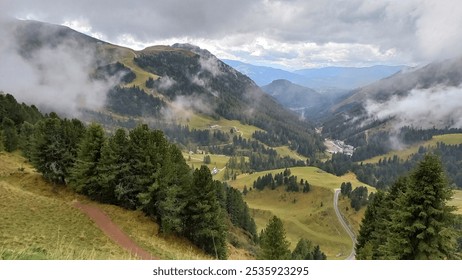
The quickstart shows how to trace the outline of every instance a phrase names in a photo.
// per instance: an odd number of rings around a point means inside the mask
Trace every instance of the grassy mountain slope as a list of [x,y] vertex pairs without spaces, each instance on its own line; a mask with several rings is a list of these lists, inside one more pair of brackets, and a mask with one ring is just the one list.
[[462,134],[446,134],[442,135],[436,135],[430,140],[415,144],[402,150],[395,150],[391,151],[386,154],[374,157],[363,161],[365,163],[378,163],[380,159],[393,157],[393,156],[397,155],[400,159],[405,160],[411,156],[412,154],[416,154],[420,146],[427,147],[436,147],[437,142],[441,142],[450,145],[455,145],[462,144]]
[[[84,197],[76,194],[66,188],[54,187],[48,183],[19,155],[1,152],[0,157],[0,220],[2,225],[0,233],[0,258],[11,259],[135,259],[130,254],[122,249],[107,237],[92,223],[90,219],[70,204],[76,199],[86,203],[93,203]],[[164,238],[155,234],[158,226],[139,211],[129,211],[113,206],[94,203],[101,208],[134,240],[143,248],[162,259],[210,259],[205,254],[185,240],[173,237]],[[240,251],[234,250],[236,258],[240,258]]]
[[[352,182],[353,188],[365,185],[357,180],[354,175],[349,174],[339,177],[325,172],[315,167],[295,167],[290,169],[292,175],[297,176],[298,180],[303,179],[308,181],[313,189],[307,193],[294,193],[286,192],[283,186],[274,190],[266,189],[262,191],[252,190],[244,198],[253,212],[253,216],[257,224],[258,230],[262,229],[273,215],[277,215],[284,223],[289,241],[294,247],[299,238],[303,237],[313,241],[314,243],[319,244],[329,259],[344,259],[351,250],[351,241],[336,218],[333,207],[333,190],[339,188],[342,182]],[[241,190],[245,187],[251,188],[253,183],[257,178],[270,173],[275,174],[283,172],[284,169],[273,170],[239,175],[235,181],[229,181],[230,185]],[[355,228],[359,231],[359,222],[354,222],[362,219],[363,212],[349,211],[347,216]],[[376,190],[366,185],[371,192]]]

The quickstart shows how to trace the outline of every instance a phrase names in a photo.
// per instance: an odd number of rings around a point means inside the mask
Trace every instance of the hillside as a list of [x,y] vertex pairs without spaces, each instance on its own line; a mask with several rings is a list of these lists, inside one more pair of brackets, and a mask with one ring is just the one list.
[[[77,115],[89,122],[94,121],[104,123],[110,129],[119,126],[132,128],[140,121],[148,123],[152,127],[171,132],[171,139],[189,137],[188,135],[177,135],[181,129],[178,125],[188,124],[191,119],[199,114],[216,120],[238,121],[240,124],[254,126],[270,135],[276,134],[284,136],[284,140],[278,141],[277,146],[291,145],[292,149],[305,156],[313,157],[324,149],[321,138],[315,133],[313,125],[307,121],[302,120],[294,113],[282,106],[262,91],[252,80],[221,61],[208,51],[188,44],[176,44],[172,46],[152,46],[140,51],[136,51],[103,42],[65,27],[31,21],[19,21],[13,23],[12,34],[23,66],[27,66],[25,70],[40,73],[31,80],[33,84],[26,83],[21,90],[7,83],[4,90],[14,95],[20,101],[32,101],[44,111],[55,111],[64,115]],[[66,69],[53,69],[54,65],[66,59],[69,65],[74,65],[76,73],[66,73]],[[32,96],[28,93],[32,88],[39,89],[37,94]],[[69,99],[57,99],[61,94],[69,95]],[[37,71],[39,67],[53,70]],[[46,82],[35,84],[35,80],[42,80]],[[60,80],[66,80],[64,88]],[[187,140],[180,144],[187,145]],[[56,95],[52,97],[50,92]]]
[[299,113],[305,118],[312,120],[318,119],[319,115],[324,114],[331,103],[337,98],[336,95],[332,95],[325,93],[321,94],[314,90],[306,87],[295,84],[287,80],[281,79],[273,81],[269,84],[262,87],[262,90],[270,95],[278,101],[283,106]]
[[343,140],[351,138],[358,134],[368,130],[372,131],[383,130],[397,130],[404,126],[411,126],[417,129],[424,129],[454,127],[460,127],[458,110],[460,105],[458,101],[459,92],[458,88],[462,82],[461,57],[432,63],[420,68],[410,69],[351,92],[349,97],[331,107],[331,118],[324,123],[323,132],[327,135]]
[[[152,234],[158,230],[158,225],[139,211],[131,211],[112,205],[97,203],[64,187],[54,187],[43,179],[29,164],[26,159],[16,153],[10,153],[0,152],[0,195],[2,199],[0,203],[0,219],[2,226],[0,245],[0,259],[31,259],[74,260],[79,259],[86,260],[105,259],[127,260],[138,259],[112,241],[84,214],[71,205],[77,201],[97,207],[106,213],[117,225],[143,248],[152,254],[163,259],[211,259],[187,240],[172,236],[164,236]],[[252,258],[247,251],[229,245],[230,259]]]
[[0,219],[2,223],[2,237],[0,243],[0,259],[107,259],[137,259],[112,241],[85,215],[71,204],[77,200],[86,203],[90,203],[102,209],[135,240],[144,248],[163,259],[209,259],[206,255],[185,240],[177,238],[156,236],[152,234],[158,226],[140,212],[127,211],[119,207],[91,202],[88,198],[74,193],[69,189],[61,187],[54,187],[43,179],[41,174],[37,173],[21,155],[0,152],[0,192],[2,199],[0,205]]
[[[329,259],[345,259],[351,251],[351,241],[339,222],[335,215],[332,202],[334,195],[334,190],[340,188],[341,182],[351,182],[353,187],[367,186],[371,192],[375,190],[357,180],[354,176],[348,175],[340,177],[333,175],[314,167],[295,167],[290,169],[292,175],[297,176],[298,180],[302,179],[308,181],[312,188],[308,193],[296,192],[286,192],[284,187],[279,187],[274,190],[268,189],[261,191],[253,189],[246,194],[245,199],[252,211],[258,230],[262,229],[273,215],[280,217],[286,227],[289,240],[293,247],[301,236],[321,246]],[[232,186],[241,190],[245,189],[251,189],[254,181],[269,173],[275,174],[283,172],[285,169],[280,169],[239,175],[237,179],[227,182]],[[351,210],[345,212],[345,205],[341,203],[343,210],[357,232],[359,229],[359,223],[365,211],[356,212]]]

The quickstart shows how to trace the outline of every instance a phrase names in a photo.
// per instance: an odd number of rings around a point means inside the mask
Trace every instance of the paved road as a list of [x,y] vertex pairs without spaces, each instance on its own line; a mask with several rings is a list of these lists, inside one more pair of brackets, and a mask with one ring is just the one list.
[[354,260],[355,258],[355,249],[356,239],[355,235],[349,227],[346,221],[345,221],[338,208],[338,198],[340,193],[340,189],[336,189],[335,191],[334,198],[334,209],[336,214],[339,221],[342,225],[347,233],[350,237],[352,241],[352,250],[350,254],[346,259],[349,260]]

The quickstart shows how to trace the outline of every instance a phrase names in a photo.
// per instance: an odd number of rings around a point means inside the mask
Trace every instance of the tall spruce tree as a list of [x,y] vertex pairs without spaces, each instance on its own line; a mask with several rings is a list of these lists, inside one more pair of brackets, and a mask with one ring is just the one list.
[[392,186],[388,192],[375,195],[367,210],[361,226],[356,247],[357,259],[448,259],[455,258],[456,241],[453,226],[454,216],[452,212],[454,208],[447,205],[452,195],[452,191],[447,183],[441,163],[435,155],[426,155],[409,176],[398,179]]
[[292,255],[291,259],[296,260],[312,260],[313,258],[313,246],[311,242],[311,241],[301,238],[297,244],[293,252],[292,251]]
[[7,152],[11,152],[17,149],[19,141],[19,139],[16,127],[14,121],[7,117],[4,117],[1,126],[3,130],[3,141],[4,147]]
[[204,165],[199,169],[196,169],[193,174],[193,181],[187,193],[187,200],[184,212],[185,222],[185,226],[184,233],[191,241],[208,253],[220,259],[227,259],[227,253],[226,236],[227,228],[225,222],[226,220],[224,211],[220,206],[217,196],[217,184],[214,184],[211,173],[208,167]]
[[116,189],[121,190],[129,190],[131,186],[128,180],[130,172],[128,144],[129,140],[126,131],[122,129],[117,129],[113,136],[109,137],[108,141],[106,141],[102,147],[100,163],[97,167],[100,180],[102,202],[125,206],[124,201],[122,201],[123,193],[124,192],[116,193]]
[[423,260],[436,259],[450,259],[454,257],[456,245],[455,234],[452,226],[455,218],[453,213],[454,207],[448,206],[447,203],[452,197],[452,191],[447,183],[442,165],[437,156],[433,155],[426,155],[413,172],[411,173],[406,190],[397,200],[398,205],[398,209],[392,213],[391,220],[391,229],[392,233],[385,246],[387,258],[394,259],[419,259]]
[[362,220],[355,248],[356,254],[356,259],[381,259],[381,254],[378,247],[386,241],[387,236],[384,232],[384,227],[388,226],[387,216],[384,214],[385,208],[384,206],[386,197],[386,193],[380,190],[373,198],[366,210],[363,220]]
[[261,251],[258,257],[259,259],[268,260],[286,260],[290,258],[289,242],[287,241],[285,232],[282,221],[276,216],[273,216],[268,223],[266,227],[262,232],[260,238],[260,243]]
[[70,182],[72,186],[77,192],[82,193],[97,201],[105,201],[98,169],[98,165],[100,164],[102,149],[105,142],[105,133],[102,127],[98,124],[91,124],[87,129],[78,147],[78,151],[77,158],[71,172]]

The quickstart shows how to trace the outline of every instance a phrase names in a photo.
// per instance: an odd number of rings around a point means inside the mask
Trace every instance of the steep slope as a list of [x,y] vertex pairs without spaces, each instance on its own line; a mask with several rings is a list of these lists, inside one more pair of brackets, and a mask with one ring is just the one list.
[[[296,142],[299,147],[294,148],[306,156],[312,156],[318,151],[323,149],[322,141],[314,132],[312,124],[301,120],[296,114],[284,108],[264,92],[250,79],[221,61],[207,51],[188,44],[177,44],[171,47],[151,47],[139,52],[134,60],[137,65],[149,72],[160,76],[159,80],[154,81],[152,86],[153,90],[167,97],[173,108],[185,108],[217,118],[222,118],[238,120],[244,124],[249,124],[264,130],[269,134],[283,135],[288,138],[282,145]],[[301,143],[306,140],[308,145]]]
[[309,108],[311,109],[319,106],[326,101],[321,94],[312,89],[305,87],[297,85],[287,80],[281,79],[274,81],[267,85],[262,87],[262,90],[267,93],[274,97],[277,101],[286,107],[291,108]]
[[312,121],[317,121],[323,118],[328,112],[329,107],[342,97],[344,93],[337,92],[327,93],[329,92],[320,93],[310,88],[309,88],[295,84],[287,80],[275,80],[270,84],[262,87],[262,90],[269,94],[284,106],[298,113],[303,117]]
[[[252,80],[224,63],[207,51],[191,45],[153,46],[141,51],[136,51],[106,43],[77,32],[69,28],[32,21],[18,21],[11,24],[9,29],[15,41],[21,63],[32,76],[25,83],[32,81],[30,86],[22,88],[21,93],[28,93],[18,97],[18,100],[32,102],[46,110],[72,115],[78,114],[89,121],[94,120],[112,122],[116,118],[116,126],[123,120],[128,127],[142,118],[146,121],[155,122],[158,127],[163,128],[159,123],[171,123],[190,116],[200,114],[216,119],[224,118],[255,126],[263,130],[269,135],[283,135],[285,140],[278,144],[289,145],[303,155],[313,156],[324,148],[321,139],[314,131],[313,125],[300,119],[296,114],[284,108],[260,89]],[[16,96],[14,85],[5,89]],[[34,94],[30,94],[33,88],[37,90]],[[19,63],[12,63],[11,67],[15,67]]]

